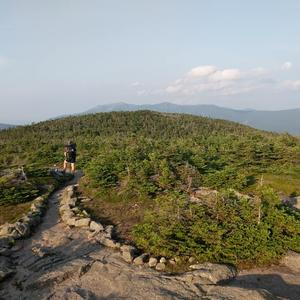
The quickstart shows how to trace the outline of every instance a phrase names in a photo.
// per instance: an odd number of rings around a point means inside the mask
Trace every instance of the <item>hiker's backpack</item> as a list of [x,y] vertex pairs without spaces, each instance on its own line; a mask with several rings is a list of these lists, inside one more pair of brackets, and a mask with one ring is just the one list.
[[66,158],[68,160],[74,158],[76,155],[76,145],[74,144],[70,144],[65,146]]

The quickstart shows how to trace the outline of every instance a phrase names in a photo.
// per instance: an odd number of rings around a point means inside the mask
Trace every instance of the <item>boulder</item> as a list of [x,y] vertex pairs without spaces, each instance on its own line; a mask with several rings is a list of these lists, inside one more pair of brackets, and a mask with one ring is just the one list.
[[71,217],[73,218],[68,218],[65,223],[69,226],[75,226],[75,224],[77,220],[75,217]]
[[0,228],[0,236],[8,236],[12,233],[15,228],[16,227],[12,224],[7,223],[3,224]]
[[156,266],[155,268],[157,271],[161,271],[165,270],[166,265],[163,263],[159,262]]
[[106,236],[108,238],[112,238],[114,227],[113,225],[109,225],[107,226],[106,226],[104,230],[105,230]]
[[15,230],[19,233],[21,237],[28,237],[30,234],[30,226],[27,224],[19,222],[16,222],[15,225]]
[[75,207],[76,205],[77,198],[66,198],[63,203],[68,206],[71,207]]
[[149,255],[145,253],[143,253],[143,254],[137,257],[133,260],[133,263],[136,265],[143,265],[145,262],[146,264],[149,258]]
[[104,237],[100,237],[102,238],[98,238],[97,241],[103,245],[110,248],[115,249],[120,249],[121,245],[121,244],[111,239],[106,238]]
[[62,219],[65,223],[66,222],[70,219],[75,217],[74,213],[70,210],[68,211],[64,211],[62,215]]
[[102,225],[103,224],[98,223],[94,221],[91,221],[89,226],[91,231],[98,232],[103,231],[104,229]]
[[132,263],[133,259],[135,258],[136,254],[137,251],[135,247],[128,245],[124,245],[120,248],[121,250],[123,259],[127,262],[130,263]]
[[155,267],[157,265],[158,261],[156,258],[152,257],[149,259],[149,264],[148,262],[149,266],[150,267]]
[[220,264],[206,263],[202,263],[204,264],[199,264],[191,265],[189,268],[196,271],[184,273],[183,278],[185,277],[189,282],[203,284],[216,284],[226,282],[235,278],[237,274],[237,270],[233,266]]
[[76,220],[75,225],[75,227],[89,227],[90,221],[91,221],[90,218],[81,218],[83,219]]

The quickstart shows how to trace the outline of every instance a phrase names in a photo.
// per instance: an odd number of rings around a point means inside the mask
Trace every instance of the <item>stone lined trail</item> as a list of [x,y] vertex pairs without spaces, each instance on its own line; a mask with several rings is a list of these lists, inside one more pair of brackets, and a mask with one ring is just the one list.
[[[10,258],[0,257],[8,262],[10,267],[16,273],[0,284],[0,299],[26,299],[30,300],[41,299],[100,299],[141,299],[145,300],[172,299],[204,299],[208,300],[225,299],[286,299],[273,297],[269,291],[260,289],[264,287],[262,283],[257,284],[254,279],[251,286],[243,281],[246,277],[239,277],[228,286],[208,285],[200,285],[193,276],[168,276],[148,268],[141,267],[126,263],[117,251],[102,246],[93,239],[87,237],[86,229],[70,228],[66,226],[61,222],[58,211],[58,204],[63,188],[53,194],[49,200],[48,209],[42,223],[37,227],[35,232],[31,238],[18,241]],[[295,300],[294,293],[300,293],[299,285],[290,286],[291,298],[285,298]],[[77,178],[68,184],[76,184]],[[290,285],[285,285],[286,290]]]

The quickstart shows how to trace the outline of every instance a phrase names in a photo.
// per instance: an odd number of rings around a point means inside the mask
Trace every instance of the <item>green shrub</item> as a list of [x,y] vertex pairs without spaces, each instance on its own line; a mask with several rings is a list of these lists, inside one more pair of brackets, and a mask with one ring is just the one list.
[[[240,265],[263,265],[273,262],[289,249],[299,251],[300,243],[300,214],[291,212],[280,205],[276,194],[269,190],[263,190],[260,201],[245,197],[237,197],[233,192],[227,192],[217,197],[213,203],[204,201],[200,204],[189,203],[187,196],[182,194],[171,194],[157,199],[156,208],[147,213],[143,222],[135,226],[133,232],[134,239],[137,245],[147,252],[168,257],[181,256],[192,256],[201,261],[210,261]],[[259,206],[261,211],[259,220]]]

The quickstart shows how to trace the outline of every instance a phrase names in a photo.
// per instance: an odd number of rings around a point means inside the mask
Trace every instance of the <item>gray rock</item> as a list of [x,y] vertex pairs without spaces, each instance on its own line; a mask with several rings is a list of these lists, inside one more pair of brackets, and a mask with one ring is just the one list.
[[80,201],[84,203],[89,202],[93,199],[87,198],[84,197],[83,199],[82,197]]
[[59,209],[60,214],[61,214],[65,211],[69,211],[70,209],[71,208],[67,205],[64,204],[60,206]]
[[66,221],[68,220],[75,217],[74,213],[70,210],[66,211],[64,211],[62,215],[62,219],[64,222],[68,222]]
[[105,230],[106,236],[106,237],[111,238],[113,234],[114,227],[113,225],[110,225],[106,226],[104,230]]
[[161,271],[165,270],[166,265],[165,264],[160,262],[160,263],[157,264],[155,268],[157,271]]
[[103,245],[110,248],[115,249],[120,249],[121,245],[121,244],[111,239],[109,239],[105,237],[100,237],[102,238],[98,238],[97,241]]
[[180,263],[181,262],[181,258],[179,257],[175,257],[174,259],[176,263]]
[[77,219],[74,217],[70,218],[68,218],[65,223],[69,226],[75,226]]
[[15,228],[10,235],[10,237],[14,238],[12,239],[17,239],[22,238],[22,236]]
[[91,221],[89,226],[91,231],[98,232],[103,231],[104,229],[102,225],[103,224],[98,223],[94,221]]
[[91,221],[90,218],[81,218],[83,219],[76,220],[75,225],[75,227],[89,227],[90,221]]
[[15,228],[14,224],[4,223],[6,224],[3,224],[0,228],[1,228],[0,231],[0,236],[7,236],[11,235],[13,231]]
[[77,198],[68,198],[64,200],[64,204],[72,208],[73,207],[77,206],[76,205]]
[[149,259],[149,264],[148,262],[149,266],[150,267],[155,267],[157,265],[158,261],[156,258],[152,257]]
[[166,258],[162,257],[160,259],[160,263],[166,263],[167,262]]
[[232,266],[220,264],[205,263],[201,264],[192,265],[191,264],[190,269],[196,270],[192,272],[188,272],[183,275],[183,277],[189,278],[192,282],[195,280],[201,284],[216,284],[220,282],[225,282],[231,280],[236,277],[237,273],[237,270]]
[[149,255],[145,253],[143,253],[143,254],[137,257],[133,260],[133,263],[136,265],[143,265],[143,264],[148,262],[149,258]]
[[128,245],[124,245],[120,248],[121,250],[123,259],[127,262],[129,263],[133,263],[132,262],[136,255],[136,251],[137,252],[135,247]]
[[19,234],[22,237],[28,237],[30,234],[30,227],[26,224],[20,222],[16,222],[18,223],[15,223],[15,229]]

